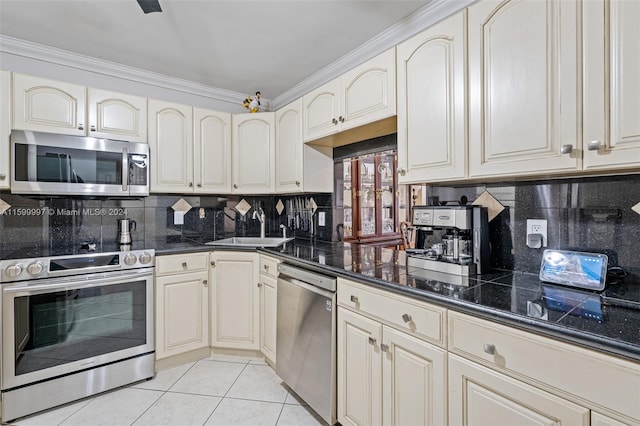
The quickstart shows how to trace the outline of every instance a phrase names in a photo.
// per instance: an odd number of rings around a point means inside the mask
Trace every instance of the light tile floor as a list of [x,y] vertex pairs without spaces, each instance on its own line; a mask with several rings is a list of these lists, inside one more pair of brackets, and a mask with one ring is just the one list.
[[206,359],[158,372],[154,379],[118,389],[94,397],[19,419],[14,424],[18,425],[67,426],[73,425],[84,426],[169,425],[173,426],[202,425],[210,426],[277,425],[313,426],[326,425],[306,404],[297,398],[279,379],[272,368],[261,359],[235,356],[213,355]]

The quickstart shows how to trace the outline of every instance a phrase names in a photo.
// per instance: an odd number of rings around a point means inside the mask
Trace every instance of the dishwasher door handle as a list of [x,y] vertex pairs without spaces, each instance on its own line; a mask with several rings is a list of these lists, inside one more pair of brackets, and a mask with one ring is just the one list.
[[324,296],[328,298],[332,298],[334,293],[328,291],[315,286],[293,278],[289,277],[283,277],[278,277],[278,282],[283,281],[292,285],[294,285],[317,294]]

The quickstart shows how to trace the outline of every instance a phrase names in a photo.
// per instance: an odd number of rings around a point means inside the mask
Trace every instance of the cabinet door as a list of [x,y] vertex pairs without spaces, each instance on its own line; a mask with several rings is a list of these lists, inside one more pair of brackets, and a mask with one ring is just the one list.
[[260,320],[261,336],[261,350],[263,354],[275,364],[276,358],[277,302],[277,279],[260,273],[261,290],[260,297],[260,308],[261,316]]
[[259,259],[257,253],[223,252],[214,252],[211,256],[213,262],[212,269],[212,279],[213,283],[211,304],[212,314],[212,332],[211,345],[215,347],[260,350],[259,305]]
[[233,156],[233,164],[232,168],[233,178],[233,193],[247,194],[248,193],[254,194],[273,193],[275,186],[275,114],[267,111],[266,113],[239,114],[233,115],[233,132],[232,136]]
[[383,402],[384,424],[397,426],[412,425],[447,425],[446,406],[447,402],[446,393],[447,388],[446,377],[446,351],[383,325],[383,342],[385,346],[383,356]]
[[182,193],[193,191],[193,141],[192,108],[188,106],[150,99],[148,103],[148,112],[150,155],[150,192]]
[[275,188],[276,192],[299,192],[303,190],[303,150],[304,146],[302,138],[302,100],[300,99],[278,110],[275,115],[276,135],[276,176]]
[[640,4],[636,1],[612,1],[594,0],[583,3],[584,29],[584,99],[584,169],[640,169],[640,77],[640,27],[637,23],[640,19]]
[[[508,0],[483,0],[468,7],[469,55],[469,97],[470,101],[469,134],[470,176],[504,176],[549,173],[563,171],[579,170],[582,165],[579,149],[581,94],[575,81],[580,81],[578,32],[580,13],[576,0]],[[562,145],[573,148],[571,153],[561,154]]]
[[10,185],[10,157],[11,107],[10,84],[10,77],[11,75],[9,71],[0,71],[0,189],[8,189]]
[[222,112],[211,111],[198,108],[194,108],[194,156],[193,160],[195,185],[194,192],[199,193],[218,193],[222,194],[231,192],[231,114]]
[[382,360],[380,346],[382,338],[382,324],[339,307],[338,312],[338,348],[337,353],[338,379],[338,420],[343,426],[350,425],[380,425],[382,421]]
[[340,80],[336,79],[303,96],[303,113],[304,135],[304,141],[310,141],[337,132],[339,120],[341,99],[340,92]]
[[86,88],[82,86],[20,74],[13,74],[13,128],[18,129],[82,136],[86,135],[85,125],[86,95]]
[[376,121],[396,114],[396,79],[395,48],[391,48],[385,52],[357,67],[347,72],[340,77],[342,102],[338,119],[341,130],[352,128]]
[[589,410],[536,388],[454,355],[449,354],[449,425],[492,425],[496,426],[527,425],[555,425],[588,426],[590,414]]
[[464,178],[466,174],[466,98],[465,79],[466,41],[465,26],[466,10],[439,23],[397,46],[398,94],[398,155],[399,183],[409,183]]
[[98,138],[108,138],[136,142],[147,143],[147,98],[89,88],[89,135]]
[[156,304],[156,359],[160,359],[194,350],[207,347],[209,343],[208,320],[208,272],[179,274],[155,278],[156,288],[155,294]]
[[627,422],[622,422],[611,418],[602,414],[592,411],[591,414],[591,426],[629,426],[635,423]]

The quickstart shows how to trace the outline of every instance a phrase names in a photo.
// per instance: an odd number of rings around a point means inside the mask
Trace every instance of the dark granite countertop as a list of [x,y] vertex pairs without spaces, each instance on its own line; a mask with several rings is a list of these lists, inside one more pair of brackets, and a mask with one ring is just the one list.
[[[344,243],[327,243],[296,239],[278,248],[260,248],[260,252],[276,256],[288,263],[304,267],[322,273],[352,279],[429,302],[505,324],[640,362],[640,310],[603,303],[599,293],[549,284],[541,282],[536,274],[507,271],[499,271],[468,278],[450,275],[407,266],[405,252],[377,247]],[[147,241],[145,245],[156,250],[157,255],[214,250],[200,241],[183,239],[165,240],[159,241]],[[630,287],[640,287],[640,283],[627,284]]]

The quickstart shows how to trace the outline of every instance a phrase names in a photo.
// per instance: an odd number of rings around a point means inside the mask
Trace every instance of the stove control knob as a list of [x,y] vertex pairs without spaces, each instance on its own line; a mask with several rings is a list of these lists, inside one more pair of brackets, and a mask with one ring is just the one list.
[[124,258],[124,262],[125,264],[130,266],[135,264],[137,260],[136,256],[133,254],[127,254]]
[[152,258],[151,254],[147,253],[149,252],[143,252],[145,253],[141,254],[139,259],[140,263],[145,264],[147,264],[151,262]]
[[23,271],[23,266],[20,264],[15,264],[6,268],[6,273],[8,277],[13,278],[19,276]]
[[33,276],[37,276],[41,274],[43,272],[44,268],[44,267],[41,262],[34,262],[27,266],[27,270],[29,274]]

